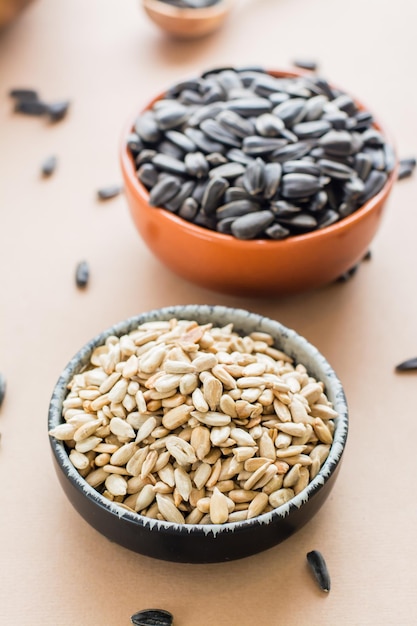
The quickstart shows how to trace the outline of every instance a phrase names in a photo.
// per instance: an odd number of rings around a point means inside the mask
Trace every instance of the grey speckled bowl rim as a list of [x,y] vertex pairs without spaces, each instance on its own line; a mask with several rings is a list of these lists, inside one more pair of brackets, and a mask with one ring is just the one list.
[[177,305],[153,310],[134,316],[116,324],[97,335],[83,346],[68,363],[55,385],[49,407],[48,430],[62,422],[62,403],[68,391],[67,386],[73,375],[81,370],[88,362],[92,350],[99,345],[103,344],[108,336],[113,335],[119,336],[128,333],[142,323],[157,320],[168,320],[172,318],[196,320],[201,323],[211,322],[216,326],[223,326],[232,322],[234,330],[240,334],[250,334],[254,329],[272,334],[276,341],[275,345],[306,367],[309,373],[324,383],[327,396],[338,413],[334,435],[334,440],[328,457],[317,475],[306,488],[285,504],[269,512],[249,520],[218,525],[178,524],[151,519],[135,514],[108,500],[86,482],[72,465],[63,444],[50,436],[50,444],[57,460],[70,480],[87,498],[116,516],[152,530],[164,529],[176,533],[213,535],[230,532],[251,526],[269,524],[278,518],[286,518],[292,510],[298,509],[320,490],[335,470],[340,461],[345,447],[348,431],[348,410],[344,391],[341,383],[332,367],[321,353],[303,337],[291,329],[267,317],[241,309],[215,305]]

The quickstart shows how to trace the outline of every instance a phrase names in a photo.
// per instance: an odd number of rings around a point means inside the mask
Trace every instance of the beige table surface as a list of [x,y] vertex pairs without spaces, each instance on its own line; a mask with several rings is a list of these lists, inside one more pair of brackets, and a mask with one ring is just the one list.
[[[389,127],[402,157],[417,153],[416,4],[407,0],[252,0],[239,2],[224,29],[196,43],[170,41],[149,21],[136,0],[37,0],[0,38],[0,369],[7,378],[7,395],[0,412],[0,624],[27,626],[124,626],[136,610],[157,606],[173,611],[176,626],[380,626],[417,625],[417,504],[416,500],[417,374],[395,375],[394,364],[417,353],[417,297],[416,282],[417,182],[411,178],[395,185],[382,226],[372,246],[372,260],[363,264],[352,281],[294,297],[261,300],[227,297],[189,284],[162,267],[141,241],[132,224],[123,195],[103,204],[95,200],[98,187],[121,181],[117,154],[121,131],[131,113],[154,94],[181,78],[218,65],[260,64],[267,67],[288,67],[296,56],[318,59],[323,75],[361,97]],[[302,333],[326,355],[344,383],[350,407],[351,424],[348,446],[335,489],[316,518],[288,541],[262,554],[226,564],[194,565],[165,563],[127,551],[99,535],[75,512],[60,488],[52,464],[46,424],[49,396],[62,368],[84,342],[116,321],[155,307],[186,303],[237,305],[272,317]],[[15,86],[34,86],[48,100],[71,98],[69,117],[51,127],[42,119],[13,114],[8,91]],[[305,553],[314,548],[324,552],[333,579],[329,595],[319,592],[306,566]],[[83,293],[74,286],[74,268],[82,258],[91,265],[91,283]],[[59,156],[58,170],[49,180],[39,178],[40,163],[51,153]]]

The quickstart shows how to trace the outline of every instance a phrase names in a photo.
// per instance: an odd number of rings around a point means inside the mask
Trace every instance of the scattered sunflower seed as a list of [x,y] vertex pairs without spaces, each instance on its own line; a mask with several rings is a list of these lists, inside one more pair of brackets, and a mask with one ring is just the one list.
[[293,61],[293,65],[302,69],[304,69],[315,72],[318,68],[318,63],[315,61],[311,59],[297,59]]
[[16,102],[14,109],[15,111],[23,114],[35,116],[42,116],[47,112],[48,106],[47,104],[41,101],[37,100],[20,100]]
[[97,196],[99,200],[105,200],[113,198],[120,194],[124,188],[120,185],[109,185],[111,186],[104,187],[97,190]]
[[57,157],[54,155],[50,155],[43,163],[41,169],[42,176],[47,177],[51,176],[54,172],[57,166]]
[[59,121],[64,118],[67,114],[70,104],[70,100],[65,100],[63,101],[59,101],[51,103],[48,103],[46,112],[50,119],[50,120],[54,122]]
[[0,372],[0,408],[2,404],[3,403],[6,391],[6,379],[4,375]]
[[320,588],[321,589],[326,592],[329,592],[331,587],[330,578],[326,563],[321,553],[316,550],[314,550],[307,553],[307,561],[314,576]]
[[416,357],[404,361],[398,364],[395,368],[396,371],[408,371],[417,369],[417,357]]
[[357,264],[351,268],[343,274],[337,278],[337,282],[342,282],[342,283],[346,282],[352,278],[356,273],[359,267],[359,264]]
[[34,101],[39,99],[38,93],[36,90],[27,88],[15,88],[11,89],[9,93],[10,97],[14,98],[18,100]]
[[77,264],[76,270],[75,281],[76,279],[76,284],[79,288],[83,288],[87,286],[89,279],[89,273],[90,275],[88,263],[86,261],[82,261]]
[[131,616],[131,622],[136,626],[172,626],[173,620],[173,616],[170,612],[163,609],[147,609],[138,612]]
[[416,166],[416,158],[406,158],[400,160],[399,164],[398,175],[398,180],[401,180],[405,178],[410,177],[413,173]]

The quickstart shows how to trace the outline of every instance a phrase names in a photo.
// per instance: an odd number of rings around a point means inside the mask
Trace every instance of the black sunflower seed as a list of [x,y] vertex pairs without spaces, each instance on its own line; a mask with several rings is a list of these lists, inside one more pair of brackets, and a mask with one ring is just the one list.
[[266,199],[270,199],[274,197],[277,192],[281,179],[282,171],[282,167],[280,163],[276,162],[277,163],[267,163],[264,168],[264,184],[263,195]]
[[202,152],[207,153],[217,152],[221,153],[225,152],[226,146],[220,142],[209,139],[205,133],[199,129],[195,128],[189,128],[189,127],[185,129],[185,133],[188,138],[192,140],[195,144]]
[[160,138],[161,134],[153,112],[151,111],[146,111],[137,118],[135,124],[134,129],[137,134],[143,141],[151,143],[156,143]]
[[379,193],[385,184],[387,179],[387,173],[376,170],[372,170],[365,182],[364,191],[359,197],[358,199],[361,203],[365,203],[372,197]]
[[276,106],[273,110],[273,114],[277,116],[288,126],[295,124],[301,121],[304,116],[305,112],[306,100],[302,98],[292,98],[281,103]]
[[184,156],[184,151],[171,141],[165,139],[158,144],[158,151],[161,153],[177,159],[182,160]]
[[48,103],[46,112],[50,119],[50,120],[54,122],[59,121],[64,118],[67,114],[70,104],[69,99],[64,101],[59,101],[52,103]]
[[363,152],[359,152],[361,153],[356,154],[354,158],[354,168],[360,178],[364,181],[368,176],[372,168],[372,158],[367,154]]
[[306,140],[290,144],[276,150],[271,154],[270,159],[275,162],[283,163],[285,161],[289,160],[293,160],[301,158],[307,154],[311,149],[313,145],[310,141]]
[[39,96],[37,91],[33,89],[27,88],[14,88],[9,91],[9,96],[18,100],[22,100],[29,101],[39,100]]
[[274,223],[264,230],[267,236],[274,240],[279,240],[284,239],[290,235],[290,230],[281,225],[277,223]]
[[318,67],[318,63],[314,60],[310,59],[297,59],[293,61],[293,65],[302,69],[308,70],[311,71],[316,71]]
[[83,288],[87,286],[89,279],[90,272],[89,267],[87,261],[82,261],[77,264],[75,278],[76,284],[79,288]]
[[203,195],[201,202],[201,207],[202,211],[208,215],[213,215],[219,205],[221,199],[226,190],[229,186],[229,182],[224,178],[220,176],[216,176],[209,181]]
[[57,157],[54,155],[52,155],[47,158],[46,158],[42,164],[41,169],[42,176],[47,177],[51,176],[54,172],[57,166]]
[[321,120],[316,120],[301,122],[294,125],[292,131],[297,135],[299,139],[303,139],[316,138],[320,137],[326,133],[331,129],[331,123],[327,120],[322,118]]
[[186,198],[179,209],[178,214],[179,216],[188,221],[193,221],[197,215],[199,207],[197,201],[192,197],[188,197],[190,198]]
[[235,100],[231,100],[225,103],[225,109],[232,111],[246,117],[256,116],[271,111],[273,105],[272,104],[269,99],[261,98],[262,97],[257,98],[240,98]]
[[352,136],[348,131],[342,130],[331,130],[319,139],[319,144],[325,151],[328,155],[344,156],[352,154]]
[[195,187],[195,181],[189,180],[184,183],[181,187],[180,191],[171,199],[169,201],[165,202],[164,207],[168,210],[172,212],[178,211],[185,201],[186,199],[190,199]]
[[267,210],[258,211],[244,215],[235,219],[231,225],[231,232],[236,238],[245,240],[254,239],[264,232],[266,228],[271,225],[274,220],[274,216],[272,212]]
[[138,135],[134,132],[133,132],[128,135],[127,141],[127,145],[130,150],[135,158],[140,152],[143,149],[144,145],[142,141]]
[[417,357],[416,357],[405,360],[397,365],[396,364],[395,370],[398,371],[408,371],[417,369]]
[[166,202],[170,200],[179,192],[181,187],[180,183],[176,177],[168,175],[163,178],[159,180],[151,190],[149,197],[149,202],[151,206],[161,206]]
[[214,168],[209,171],[209,178],[219,177],[227,179],[232,179],[244,174],[246,168],[243,164],[231,162]]
[[232,217],[236,218],[255,212],[259,212],[259,204],[253,201],[245,199],[237,200],[224,204],[217,208],[216,213],[217,219],[220,220],[225,218]]
[[405,178],[410,177],[413,173],[416,166],[416,158],[406,158],[400,160],[399,164],[398,173],[398,180],[401,180]]
[[108,186],[98,189],[97,193],[98,199],[103,200],[107,200],[115,197],[121,193],[123,189],[121,185],[112,185]]
[[47,112],[48,106],[47,104],[41,101],[37,100],[20,100],[16,102],[14,109],[17,112],[22,113],[27,115],[38,116],[42,116]]
[[347,180],[353,177],[355,173],[353,169],[346,165],[337,161],[329,159],[318,159],[318,165],[320,166],[322,173],[336,179]]
[[290,173],[284,175],[282,178],[282,195],[287,198],[303,198],[316,194],[321,188],[321,186],[319,178],[310,174],[298,173]]
[[172,626],[173,620],[173,615],[168,611],[161,609],[146,609],[138,612],[131,616],[131,622],[136,626]]
[[173,174],[179,175],[186,174],[187,170],[186,166],[184,162],[174,157],[164,154],[158,153],[152,160],[152,162],[159,170]]
[[0,371],[0,408],[4,400],[6,391],[6,379],[4,375]]
[[200,129],[211,139],[219,142],[228,146],[238,148],[240,147],[240,141],[236,137],[236,136],[229,132],[219,123],[211,119],[204,120],[200,125]]
[[359,267],[358,263],[337,278],[337,282],[345,283],[346,282],[350,280],[356,273]]
[[165,137],[174,144],[178,146],[182,151],[186,153],[188,152],[192,152],[196,150],[196,144],[188,137],[183,133],[179,131],[175,130],[169,130],[165,132]]
[[252,156],[263,155],[271,153],[284,147],[288,144],[286,139],[271,137],[264,137],[255,135],[243,138],[242,147],[243,152]]
[[245,168],[246,170],[243,175],[243,181],[244,187],[250,195],[256,195],[261,193],[264,187],[265,179],[264,172],[265,174],[265,162],[259,157]]
[[148,188],[153,187],[157,183],[158,179],[158,172],[156,168],[150,163],[143,163],[137,171],[137,176],[140,181]]
[[161,130],[168,130],[177,128],[187,119],[189,112],[188,107],[185,106],[178,102],[172,101],[164,101],[170,103],[155,110],[155,119],[157,124]]
[[209,164],[207,160],[202,152],[192,152],[186,154],[184,160],[186,169],[189,175],[199,178],[205,177],[207,175],[209,168]]
[[307,553],[307,561],[314,576],[319,586],[323,591],[328,592],[330,591],[330,578],[327,566],[323,556],[318,550],[314,550]]

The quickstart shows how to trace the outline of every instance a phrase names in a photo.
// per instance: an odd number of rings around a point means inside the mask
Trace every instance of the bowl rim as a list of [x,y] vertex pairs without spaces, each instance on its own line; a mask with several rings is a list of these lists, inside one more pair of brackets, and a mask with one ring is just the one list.
[[[261,247],[280,249],[284,254],[286,248],[295,245],[302,245],[314,240],[320,241],[325,238],[339,235],[355,228],[356,224],[373,212],[388,195],[397,177],[399,162],[397,151],[391,135],[384,125],[374,115],[373,127],[380,131],[393,151],[395,162],[393,169],[389,172],[387,180],[381,190],[356,210],[348,216],[327,227],[309,232],[290,236],[281,240],[254,239],[244,240],[237,239],[233,235],[225,234],[194,224],[161,207],[154,207],[149,204],[149,192],[137,177],[134,160],[128,149],[127,142],[127,136],[133,132],[134,122],[138,115],[151,108],[155,102],[163,98],[169,90],[169,87],[155,96],[132,115],[125,126],[122,136],[120,147],[120,160],[122,172],[129,186],[147,206],[149,210],[155,211],[158,218],[182,230],[191,236],[214,241],[246,250],[255,250]],[[302,78],[312,74],[306,70],[288,69],[264,69],[258,68],[258,70],[277,77]],[[350,95],[359,108],[372,111],[349,91],[343,90],[345,94]],[[331,87],[340,88],[332,82]],[[209,69],[203,74],[209,74]],[[213,74],[217,71],[214,67]]]
[[168,18],[185,19],[190,22],[195,21],[199,21],[205,19],[211,19],[222,16],[233,7],[231,0],[219,0],[213,5],[205,7],[179,7],[165,3],[161,0],[142,0],[143,7]]
[[[286,503],[268,512],[248,520],[218,524],[179,524],[145,517],[107,499],[87,483],[72,464],[65,449],[65,444],[49,435],[50,444],[55,458],[66,477],[88,500],[109,513],[144,528],[160,530],[170,533],[193,534],[211,536],[215,537],[219,533],[227,533],[284,520],[293,510],[298,509],[312,498],[326,483],[338,466],[345,448],[348,432],[348,409],[344,389],[333,368],[316,347],[295,331],[268,317],[242,309],[216,305],[198,305],[188,304],[153,309],[128,318],[111,326],[88,341],[72,358],[66,365],[54,387],[48,411],[48,431],[62,422],[62,402],[67,393],[67,385],[73,376],[86,364],[93,349],[104,342],[111,335],[120,336],[134,329],[137,325],[146,321],[175,318],[184,319],[209,319],[215,315],[214,325],[218,325],[222,317],[230,323],[234,318],[236,326],[246,323],[266,332],[274,332],[281,341],[288,342],[293,348],[305,353],[310,363],[317,366],[324,373],[325,385],[331,392],[333,405],[338,414],[336,422],[333,442],[326,460],[313,480],[298,494]],[[304,363],[309,371],[309,364]]]

